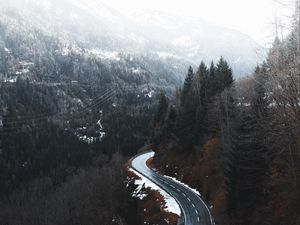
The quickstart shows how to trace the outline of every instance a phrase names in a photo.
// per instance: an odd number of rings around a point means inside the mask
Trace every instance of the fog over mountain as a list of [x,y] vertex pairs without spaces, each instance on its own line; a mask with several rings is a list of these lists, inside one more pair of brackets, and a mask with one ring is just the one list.
[[134,55],[138,57],[148,57],[161,60],[167,67],[180,60],[183,67],[189,64],[196,66],[203,60],[208,64],[212,59],[216,60],[221,56],[227,59],[232,66],[236,77],[249,74],[257,63],[261,61],[259,52],[262,48],[250,37],[237,31],[218,26],[193,16],[189,17],[147,10],[140,10],[133,13],[122,13],[100,1],[94,0],[81,1],[77,0],[13,0],[8,2],[2,0],[0,3],[2,12],[0,18],[1,23],[12,23],[16,29],[11,32],[25,32],[29,29],[35,29],[47,35],[57,37],[66,48],[81,48],[86,49],[110,59],[119,53]]

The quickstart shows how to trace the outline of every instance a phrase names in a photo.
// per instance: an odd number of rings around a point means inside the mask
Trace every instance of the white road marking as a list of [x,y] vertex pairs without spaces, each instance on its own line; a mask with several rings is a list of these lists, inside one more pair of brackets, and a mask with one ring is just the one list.
[[192,203],[193,208],[195,208],[195,205]]
[[176,187],[172,185],[171,185],[170,186],[174,188]]
[[[134,168],[139,168],[137,167],[141,165],[138,164],[139,162],[140,161],[135,162],[140,156],[135,158],[132,161],[132,168],[138,172],[139,170]],[[170,185],[173,181],[169,179],[164,178],[156,177],[157,178],[164,183]],[[208,211],[210,215],[211,224],[214,224],[211,214],[208,207],[207,206],[202,199],[198,196],[197,196],[201,201]],[[194,209],[197,215],[196,217],[199,225],[200,222],[200,215],[196,208],[194,206],[194,203],[193,206],[195,209]],[[140,171],[141,174],[145,174],[145,177],[151,177],[148,173],[147,175],[147,170],[146,172],[141,169]],[[188,201],[192,203],[191,199],[187,197],[187,195],[181,191],[179,190],[183,196],[188,199]],[[183,213],[186,219],[185,211],[183,211]],[[138,165],[136,167],[135,164],[136,164]],[[167,181],[171,181],[169,182],[171,183],[167,182]],[[180,202],[178,202],[179,204],[180,206]],[[154,154],[152,151],[151,154],[153,153]],[[142,163],[145,164],[145,162]],[[172,187],[174,187],[173,184]],[[181,185],[181,186],[185,187],[182,185]],[[166,181],[164,180],[168,180]],[[153,183],[155,183],[154,181]],[[145,155],[144,156],[145,158]]]

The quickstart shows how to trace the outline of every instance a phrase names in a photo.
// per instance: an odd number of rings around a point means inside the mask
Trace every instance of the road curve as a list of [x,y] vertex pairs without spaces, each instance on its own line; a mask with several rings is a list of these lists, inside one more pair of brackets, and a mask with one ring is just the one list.
[[166,177],[160,175],[147,167],[146,162],[148,159],[154,156],[154,152],[153,151],[141,154],[130,160],[130,167],[150,180],[168,193],[173,197],[174,197],[179,204],[184,216],[185,225],[214,225],[214,223],[210,211],[204,202],[195,192],[188,188],[173,180]]

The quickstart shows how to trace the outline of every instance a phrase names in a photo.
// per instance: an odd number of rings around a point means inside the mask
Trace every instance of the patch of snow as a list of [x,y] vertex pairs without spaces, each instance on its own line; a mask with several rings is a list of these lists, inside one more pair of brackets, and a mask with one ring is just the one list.
[[132,169],[130,169],[128,170],[136,174],[141,179],[136,179],[134,184],[138,186],[134,192],[133,195],[134,197],[138,197],[138,198],[142,199],[147,196],[146,195],[145,193],[141,193],[141,190],[144,188],[149,188],[153,190],[157,191],[163,196],[165,203],[165,209],[163,209],[167,212],[173,213],[179,216],[181,215],[181,211],[179,206],[175,199],[172,197],[166,192],[147,178],[143,176],[143,175]]
[[68,56],[70,52],[70,48],[66,46],[64,48],[63,46],[62,53],[63,56]]
[[164,59],[169,58],[180,58],[178,57],[173,54],[166,52],[157,52],[157,54],[159,57]]
[[150,91],[150,92],[145,95],[146,96],[150,98],[152,98],[154,93],[156,92],[153,90]]
[[25,67],[29,67],[34,65],[34,63],[33,62],[21,61],[20,64]]
[[101,123],[101,120],[102,119],[98,120],[97,124],[100,128],[102,131],[103,127]]
[[100,134],[99,140],[101,141],[104,137],[105,137],[106,133],[102,131],[98,131],[95,133]]
[[17,79],[18,78],[13,78],[11,79],[4,79],[4,82],[7,83],[16,83]]
[[84,105],[84,104],[80,98],[73,98],[74,101],[77,102],[79,106],[83,107]]
[[19,75],[29,73],[29,69],[24,69],[20,71],[16,71],[16,73],[14,74]]
[[119,61],[121,60],[120,55],[118,52],[112,51],[105,51],[98,49],[90,49],[92,50],[88,50],[86,51],[90,54],[92,54],[100,58],[100,59],[109,60]]
[[141,72],[141,70],[137,68],[132,68],[132,73],[135,74],[140,74]]

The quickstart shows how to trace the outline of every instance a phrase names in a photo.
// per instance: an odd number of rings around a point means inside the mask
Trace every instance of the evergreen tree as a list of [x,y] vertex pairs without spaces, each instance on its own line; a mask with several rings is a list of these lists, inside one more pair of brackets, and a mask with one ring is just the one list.
[[165,138],[164,133],[164,129],[166,116],[168,112],[168,102],[166,97],[164,93],[161,93],[160,95],[157,112],[156,113],[154,117],[154,138],[153,136],[154,142],[155,144],[159,144]]
[[181,95],[181,105],[183,108],[187,104],[190,99],[189,99],[191,95],[191,91],[194,78],[194,73],[192,67],[190,66],[188,70],[187,76],[186,76],[183,87]]
[[231,69],[226,61],[221,57],[217,65],[217,79],[218,87],[219,91],[221,91],[231,86],[234,80],[233,79],[232,69]]
[[197,96],[198,103],[199,105],[202,104],[207,95],[208,77],[208,73],[209,73],[207,68],[203,61],[202,61],[197,72],[195,76],[194,82],[194,89],[195,93]]
[[154,118],[154,122],[155,126],[159,125],[160,126],[164,122],[166,115],[168,111],[168,101],[164,93],[161,93],[159,99],[158,107],[157,110],[156,114]]
[[209,72],[206,66],[203,61],[202,61],[197,72],[195,76],[194,83],[193,87],[194,85],[195,111],[195,122],[196,120],[195,127],[195,133],[200,137],[202,133],[203,133],[206,126],[206,122],[205,120],[207,112],[208,98],[208,78]]
[[253,95],[251,99],[251,102],[252,108],[257,119],[261,119],[267,116],[268,112],[268,106],[269,104],[268,99],[265,92],[266,92],[265,88],[266,78],[266,66],[263,66],[261,69],[258,65],[255,70],[254,77],[254,90]]
[[208,96],[210,97],[214,96],[217,92],[217,87],[216,72],[216,68],[213,61],[212,61],[209,69],[208,86]]
[[[258,136],[257,129],[257,122],[255,116],[246,111],[241,114],[239,123],[236,129],[236,136],[235,145],[231,154],[227,159],[229,163],[227,164],[229,169],[227,174],[228,212],[233,221],[240,221],[239,224],[245,225],[252,224],[256,224],[255,221],[262,221],[264,212],[263,213],[264,194],[268,169],[268,159],[267,150],[263,145],[261,137]],[[259,214],[262,218],[257,218]]]
[[193,91],[194,73],[192,68],[190,65],[183,87],[181,94],[181,100],[179,110],[179,114],[177,118],[176,125],[176,135],[180,138],[182,147],[185,148],[190,148],[193,144],[195,140],[194,135],[194,127],[195,111],[195,107]]
[[176,113],[175,106],[171,105],[169,108],[164,127],[164,132],[162,132],[166,135],[167,139],[173,138],[171,137],[175,135],[174,130],[175,132],[176,122],[177,115]]

